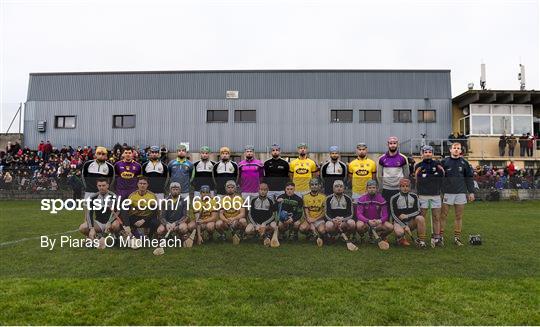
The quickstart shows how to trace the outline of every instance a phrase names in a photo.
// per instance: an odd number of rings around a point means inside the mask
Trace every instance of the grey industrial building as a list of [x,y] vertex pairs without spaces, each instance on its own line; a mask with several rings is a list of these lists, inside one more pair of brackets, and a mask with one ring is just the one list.
[[425,134],[430,138],[446,138],[452,129],[452,102],[449,70],[262,70],[258,71],[187,71],[64,73],[30,73],[28,95],[24,111],[24,144],[35,149],[41,140],[49,140],[56,145],[100,145],[111,146],[117,142],[138,145],[164,144],[173,150],[180,142],[188,142],[192,152],[204,144],[214,149],[227,144],[234,152],[241,152],[246,144],[253,144],[257,152],[267,152],[268,146],[275,142],[281,144],[283,152],[294,152],[298,142],[307,142],[312,152],[326,152],[330,145],[339,145],[342,151],[353,153],[357,142],[367,142],[371,152],[384,152],[386,137],[395,135],[404,141]]

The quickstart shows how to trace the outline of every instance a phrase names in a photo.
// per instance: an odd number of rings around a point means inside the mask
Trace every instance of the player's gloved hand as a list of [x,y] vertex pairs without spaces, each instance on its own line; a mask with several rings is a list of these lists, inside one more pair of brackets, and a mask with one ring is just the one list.
[[470,193],[468,196],[468,200],[469,202],[473,202],[475,200],[475,196],[474,193]]

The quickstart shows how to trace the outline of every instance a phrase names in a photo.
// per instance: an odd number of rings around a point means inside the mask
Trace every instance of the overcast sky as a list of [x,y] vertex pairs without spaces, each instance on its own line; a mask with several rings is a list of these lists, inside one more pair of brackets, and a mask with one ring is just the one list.
[[520,62],[526,66],[527,89],[539,89],[539,4],[536,0],[418,1],[377,0],[363,1],[255,1],[207,1],[93,1],[1,0],[0,46],[0,95],[1,113],[0,130],[4,133],[20,102],[25,102],[28,88],[28,75],[32,72],[162,70],[237,69],[451,69],[453,96],[466,91],[469,81],[479,87],[480,62],[487,64],[487,87],[493,89],[519,89],[517,77]]

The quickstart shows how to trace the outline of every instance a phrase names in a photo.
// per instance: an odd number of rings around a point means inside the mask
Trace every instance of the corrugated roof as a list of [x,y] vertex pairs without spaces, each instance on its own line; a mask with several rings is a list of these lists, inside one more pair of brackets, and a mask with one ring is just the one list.
[[450,70],[236,70],[223,71],[171,71],[139,72],[94,72],[36,73],[30,74],[30,80],[27,101],[90,100],[178,99],[224,99],[227,90],[239,91],[239,98],[246,99],[414,99],[422,98],[441,99],[451,99]]

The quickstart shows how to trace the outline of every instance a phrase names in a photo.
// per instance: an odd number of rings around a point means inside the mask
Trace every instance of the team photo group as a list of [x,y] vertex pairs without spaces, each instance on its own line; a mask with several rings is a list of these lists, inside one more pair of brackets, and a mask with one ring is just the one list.
[[[462,247],[461,233],[464,207],[467,202],[474,201],[473,169],[462,156],[461,144],[457,142],[450,145],[450,156],[440,160],[433,159],[433,148],[429,145],[422,148],[422,161],[416,164],[411,175],[407,157],[399,152],[399,139],[390,136],[387,140],[388,151],[375,162],[368,158],[368,146],[364,143],[358,143],[356,149],[357,158],[346,164],[340,160],[340,150],[338,146],[329,147],[329,160],[320,165],[308,157],[308,144],[301,143],[297,145],[298,157],[290,162],[281,158],[280,145],[271,145],[271,158],[263,162],[255,158],[254,146],[246,145],[242,160],[238,163],[232,160],[230,148],[220,147],[218,162],[210,160],[211,150],[207,145],[200,148],[200,161],[190,162],[185,144],[177,148],[177,157],[166,164],[161,159],[159,146],[150,147],[147,161],[141,164],[134,159],[134,149],[125,145],[121,150],[121,160],[111,164],[106,147],[96,147],[95,158],[84,163],[82,173],[85,190],[84,196],[89,202],[105,204],[98,210],[90,206],[85,212],[85,219],[78,229],[90,240],[101,239],[98,248],[104,248],[106,235],[116,239],[165,239],[172,236],[180,238],[185,247],[212,241],[226,241],[230,238],[235,245],[244,240],[260,240],[265,246],[278,247],[282,241],[298,241],[301,235],[320,246],[343,240],[349,250],[357,250],[355,243],[374,243],[384,250],[390,248],[388,237],[394,233],[396,246],[410,246],[409,238],[417,247],[426,248],[427,216],[431,227],[431,247],[443,246],[446,221],[450,208],[454,208],[453,244]],[[128,200],[127,210],[118,210],[108,204],[111,198],[120,202]],[[153,201],[170,204],[159,208],[147,204]],[[163,248],[157,248],[154,254],[163,254]]]

